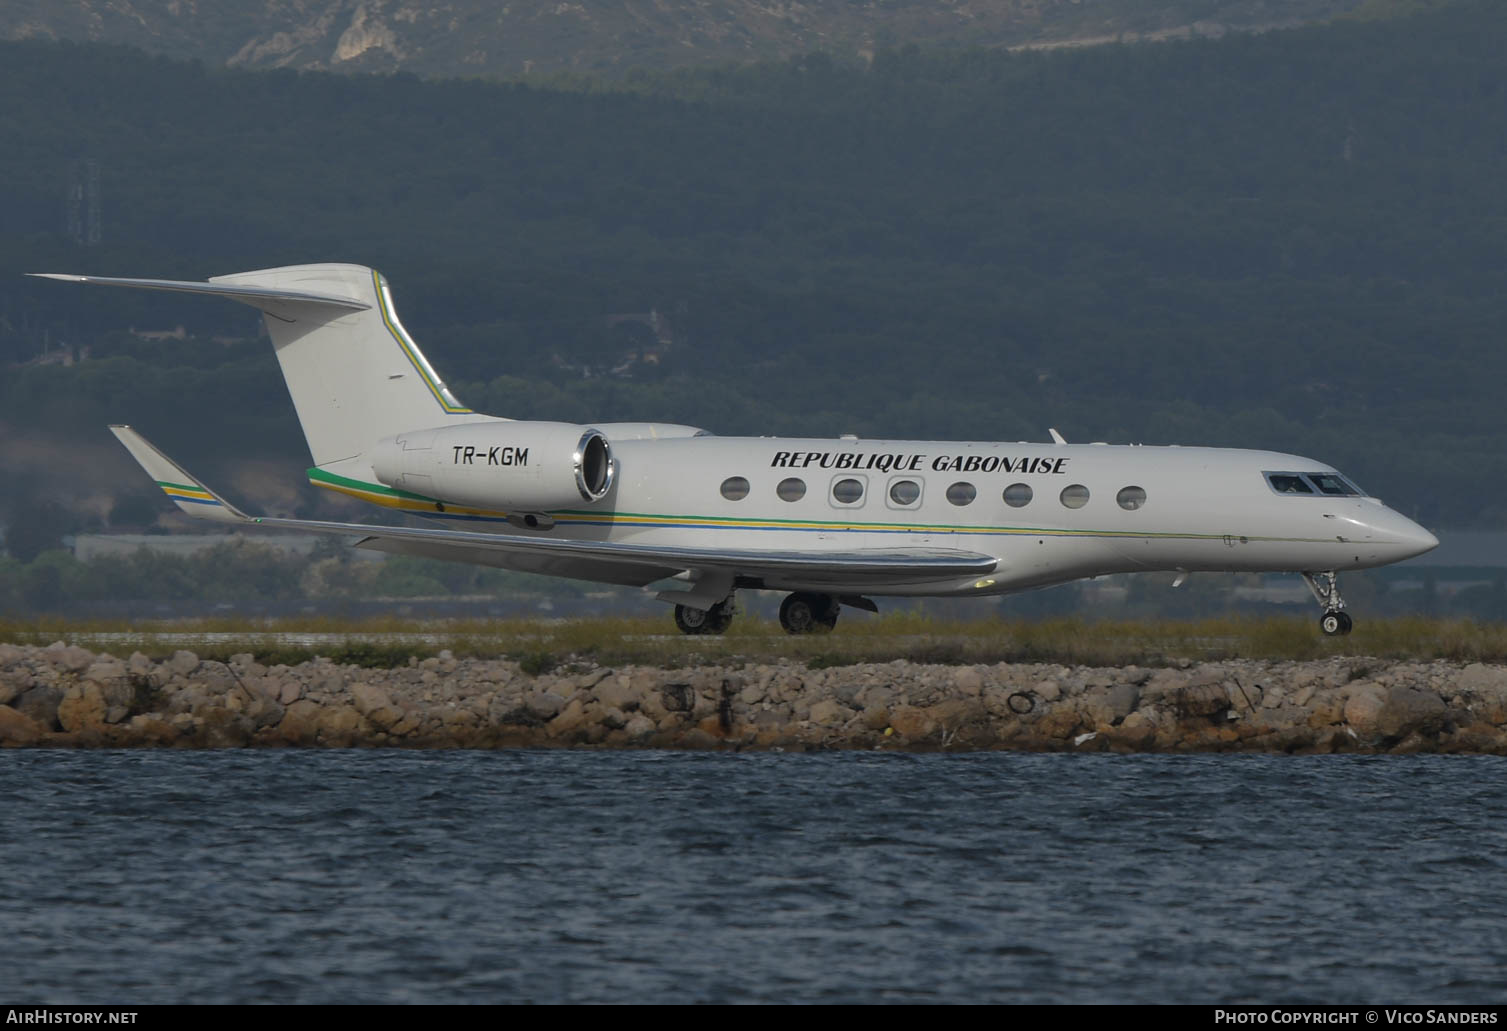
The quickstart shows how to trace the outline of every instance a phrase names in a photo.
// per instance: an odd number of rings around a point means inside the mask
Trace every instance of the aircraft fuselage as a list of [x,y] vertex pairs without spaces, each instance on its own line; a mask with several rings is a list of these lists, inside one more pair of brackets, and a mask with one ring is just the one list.
[[[909,547],[959,548],[997,557],[998,569],[986,576],[944,577],[929,583],[863,583],[864,593],[890,595],[996,594],[1105,574],[1153,570],[1238,571],[1347,570],[1385,565],[1427,550],[1438,543],[1432,534],[1376,499],[1357,493],[1327,494],[1307,473],[1340,490],[1350,487],[1330,465],[1297,456],[1265,451],[1175,447],[695,436],[613,442],[616,477],[602,500],[549,511],[541,536],[647,545],[692,543],[707,548],[826,552]],[[517,532],[504,511],[450,506],[444,513],[414,505],[415,514]],[[833,590],[833,581],[765,575],[761,585],[780,590]],[[458,453],[453,462],[480,482],[501,470],[481,455]],[[1295,476],[1308,493],[1278,492],[1270,474]],[[499,440],[506,438],[508,422],[495,424]]]

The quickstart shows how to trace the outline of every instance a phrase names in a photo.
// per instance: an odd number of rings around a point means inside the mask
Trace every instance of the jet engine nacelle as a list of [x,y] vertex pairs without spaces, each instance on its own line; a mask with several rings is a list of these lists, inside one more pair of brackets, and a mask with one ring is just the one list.
[[601,430],[580,425],[552,422],[500,420],[405,432],[377,443],[371,453],[373,473],[385,485],[445,502],[517,512],[538,512],[598,501],[608,493],[616,473],[609,443]]

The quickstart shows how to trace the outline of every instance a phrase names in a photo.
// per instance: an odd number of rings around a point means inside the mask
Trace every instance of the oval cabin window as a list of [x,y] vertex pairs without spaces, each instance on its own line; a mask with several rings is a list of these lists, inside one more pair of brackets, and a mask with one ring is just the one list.
[[919,499],[921,492],[921,486],[914,480],[898,480],[890,486],[889,496],[896,505],[907,506],[913,504]]
[[975,500],[977,493],[975,486],[967,482],[957,482],[947,488],[946,497],[949,502],[957,506],[965,506],[970,504]]
[[745,499],[750,491],[750,483],[745,477],[735,476],[724,480],[720,488],[721,494],[726,500],[737,501]]
[[778,484],[776,490],[777,496],[782,500],[788,502],[794,502],[803,498],[806,492],[806,484],[800,478],[787,478]]
[[1079,484],[1073,484],[1064,488],[1060,495],[1061,504],[1070,509],[1080,509],[1089,501],[1089,491],[1086,486]]
[[1016,483],[1005,488],[1003,492],[1003,501],[1012,508],[1021,508],[1030,503],[1034,495],[1032,487],[1024,483]]
[[1116,498],[1118,506],[1128,511],[1134,511],[1143,506],[1147,497],[1146,491],[1138,486],[1127,486],[1119,491]]
[[835,501],[841,504],[849,505],[857,503],[862,497],[864,492],[864,486],[858,479],[846,478],[836,482],[832,489],[832,496]]

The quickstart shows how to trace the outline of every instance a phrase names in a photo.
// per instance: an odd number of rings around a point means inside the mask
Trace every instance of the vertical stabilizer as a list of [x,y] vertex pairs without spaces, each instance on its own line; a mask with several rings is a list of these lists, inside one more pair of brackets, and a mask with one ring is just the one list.
[[61,281],[222,296],[260,309],[316,466],[342,465],[348,475],[362,475],[369,464],[364,457],[377,442],[403,432],[462,422],[501,421],[466,409],[452,395],[399,322],[385,279],[370,267],[346,264],[308,264],[233,274],[201,282],[118,278],[63,274],[31,274]]
[[403,431],[489,419],[465,409],[442,382],[397,318],[385,277],[369,267],[343,264],[315,264],[268,269],[212,278],[211,287],[250,288],[280,295],[336,296],[362,303],[359,310],[307,303],[262,306],[265,322],[315,464],[325,467],[364,455],[377,441]]

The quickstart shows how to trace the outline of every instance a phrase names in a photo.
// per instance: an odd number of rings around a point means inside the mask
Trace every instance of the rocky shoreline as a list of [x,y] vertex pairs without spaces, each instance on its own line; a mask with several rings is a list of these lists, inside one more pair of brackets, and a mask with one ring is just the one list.
[[529,747],[956,751],[994,749],[1037,751],[1348,753],[1434,752],[1507,754],[1507,666],[1342,657],[1310,662],[1239,660],[1146,667],[1089,668],[1047,664],[948,666],[897,662],[817,669],[793,663],[679,669],[605,668],[579,663],[534,676],[505,659],[457,659],[445,653],[390,670],[343,666],[322,658],[294,666],[263,666],[244,654],[220,663],[183,650],[162,661],[136,653],[125,660],[59,642],[45,648],[0,644],[0,747],[233,747],[266,746],[466,748]]

